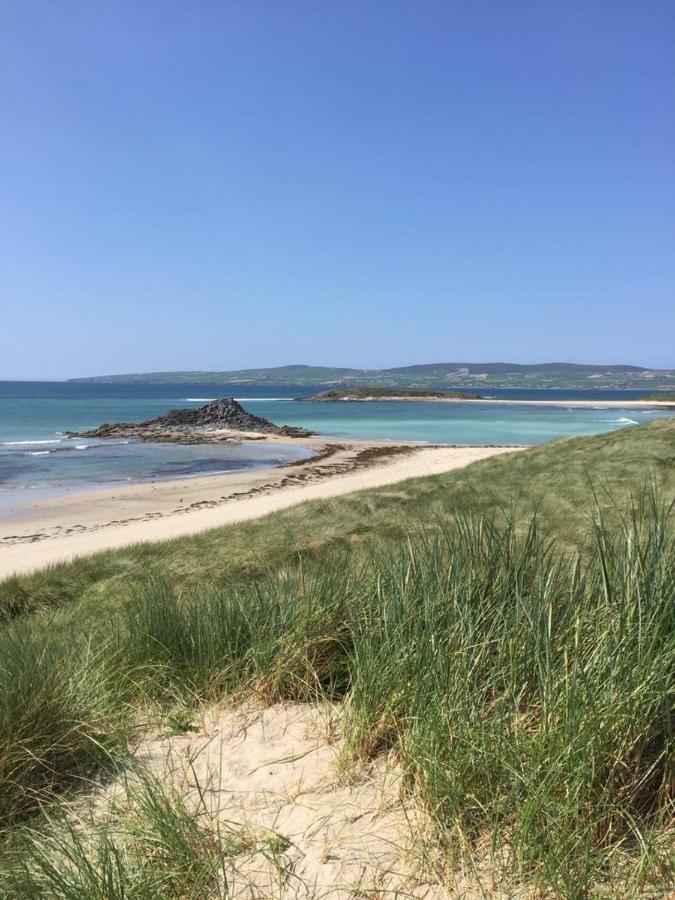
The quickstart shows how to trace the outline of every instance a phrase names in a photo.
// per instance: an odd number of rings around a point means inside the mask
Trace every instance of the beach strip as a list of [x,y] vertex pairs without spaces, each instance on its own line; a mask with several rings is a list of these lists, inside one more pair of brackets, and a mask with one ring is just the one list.
[[98,552],[141,542],[166,540],[264,516],[308,500],[324,499],[365,489],[385,486],[410,478],[443,473],[498,454],[521,449],[510,447],[458,447],[348,441],[313,443],[318,455],[308,460],[276,468],[168,481],[118,486],[66,495],[34,503],[0,522],[0,578],[29,573],[43,567]]

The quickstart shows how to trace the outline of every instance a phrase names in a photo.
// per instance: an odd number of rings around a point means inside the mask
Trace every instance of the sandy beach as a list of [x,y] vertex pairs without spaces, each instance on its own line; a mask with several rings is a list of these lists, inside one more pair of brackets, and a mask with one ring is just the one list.
[[306,438],[293,441],[316,450],[314,458],[279,467],[221,475],[124,485],[87,491],[79,491],[28,504],[7,518],[0,519],[0,578],[31,572],[42,567],[100,551],[146,541],[160,541],[259,517],[311,499],[319,499],[394,483],[408,478],[442,473],[497,454],[515,451],[514,447],[460,447]]

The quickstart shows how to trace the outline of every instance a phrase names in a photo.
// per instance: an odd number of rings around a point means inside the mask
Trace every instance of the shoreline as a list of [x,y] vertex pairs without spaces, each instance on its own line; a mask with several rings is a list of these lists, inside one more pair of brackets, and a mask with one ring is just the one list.
[[324,499],[364,489],[379,487],[415,477],[437,474],[495,455],[525,449],[520,447],[430,445],[408,442],[392,442],[303,438],[289,439],[269,435],[267,441],[293,443],[316,450],[315,456],[275,467],[154,482],[126,483],[37,500],[0,521],[0,580],[16,574],[26,574],[51,564],[135,543],[162,541],[260,517],[312,499]]
[[462,404],[518,405],[572,408],[609,409],[615,408],[636,409],[671,409],[675,412],[675,401],[616,400],[547,400],[480,398],[428,397],[410,397],[402,395],[398,396],[376,397],[346,397],[342,398],[307,401],[321,403],[359,403],[382,402],[439,403]]

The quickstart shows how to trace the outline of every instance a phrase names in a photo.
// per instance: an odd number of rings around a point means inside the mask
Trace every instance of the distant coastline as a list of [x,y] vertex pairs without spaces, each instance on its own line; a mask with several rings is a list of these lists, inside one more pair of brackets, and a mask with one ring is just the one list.
[[320,386],[326,389],[367,388],[422,390],[486,390],[492,388],[506,389],[633,390],[675,390],[675,369],[653,369],[632,365],[581,364],[564,362],[525,364],[494,362],[480,363],[446,362],[381,369],[362,369],[339,367],[297,365],[263,368],[220,371],[173,371],[107,375],[69,379],[75,383],[125,384],[210,384],[248,386],[283,385],[292,386]]

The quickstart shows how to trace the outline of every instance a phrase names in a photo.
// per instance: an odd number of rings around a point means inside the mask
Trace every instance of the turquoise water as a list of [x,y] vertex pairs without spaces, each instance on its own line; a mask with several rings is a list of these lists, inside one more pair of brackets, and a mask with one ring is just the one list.
[[290,399],[317,393],[321,386],[301,388],[280,385],[261,388],[205,385],[113,385],[0,382],[0,489],[12,491],[182,477],[274,465],[306,455],[306,451],[291,446],[254,444],[192,446],[130,442],[63,439],[62,431],[92,428],[104,422],[139,421],[179,407],[192,407],[219,396],[235,395],[244,407],[279,424],[298,425],[327,435],[460,444],[536,444],[567,436],[594,434],[652,420],[669,414],[660,410],[641,410],[603,407],[603,399],[634,399],[640,392],[491,391],[492,396],[519,399],[590,399],[596,402],[593,408],[424,403],[420,402],[317,403]]
[[587,409],[548,407],[409,402],[325,403],[263,403],[256,403],[256,412],[281,423],[298,425],[330,435],[461,444],[537,444],[572,435],[590,435],[648,421],[664,414],[660,411],[608,408]]

